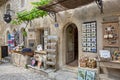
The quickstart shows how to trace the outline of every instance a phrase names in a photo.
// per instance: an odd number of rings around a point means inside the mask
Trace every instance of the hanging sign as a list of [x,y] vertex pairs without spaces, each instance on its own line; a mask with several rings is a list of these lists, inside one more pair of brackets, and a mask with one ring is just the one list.
[[55,27],[59,27],[59,24],[57,23],[54,24]]
[[12,19],[10,14],[4,14],[4,21],[8,23],[10,23]]

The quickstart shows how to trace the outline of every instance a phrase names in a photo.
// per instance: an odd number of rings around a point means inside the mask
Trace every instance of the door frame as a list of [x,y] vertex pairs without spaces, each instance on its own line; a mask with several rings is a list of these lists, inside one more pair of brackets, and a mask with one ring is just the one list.
[[63,38],[62,42],[63,40],[62,44],[63,42],[62,47],[62,51],[63,49],[62,54],[63,57],[62,60],[63,58],[62,63],[63,66],[68,64],[66,64],[66,59],[67,53],[66,55],[67,51],[66,38],[66,30],[69,25],[74,24],[77,29],[78,33],[78,60],[79,58],[79,30],[76,24],[74,23],[70,23],[66,24],[63,28],[63,36],[62,34]]

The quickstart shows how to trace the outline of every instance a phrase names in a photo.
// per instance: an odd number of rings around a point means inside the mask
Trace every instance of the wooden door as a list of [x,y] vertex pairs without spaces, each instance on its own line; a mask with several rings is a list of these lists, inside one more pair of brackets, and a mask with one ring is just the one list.
[[73,61],[74,61],[75,56],[74,55],[74,28],[71,26],[69,26],[66,30],[66,48],[67,46],[66,50],[66,54],[67,52],[66,57],[66,62],[67,64]]

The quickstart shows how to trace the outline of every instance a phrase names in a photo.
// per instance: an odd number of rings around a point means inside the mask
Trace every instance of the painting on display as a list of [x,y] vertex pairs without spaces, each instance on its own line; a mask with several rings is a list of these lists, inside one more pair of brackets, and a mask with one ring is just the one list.
[[97,26],[96,21],[91,21],[93,22],[87,22],[83,23],[82,28],[82,48],[83,52],[91,52],[96,53],[97,51]]
[[87,71],[86,74],[86,80],[95,80],[95,72],[91,71]]
[[86,74],[86,70],[82,69],[79,69],[78,72],[78,80],[85,80]]
[[96,77],[96,72],[94,71],[83,69],[78,69],[78,80],[97,80],[95,79]]

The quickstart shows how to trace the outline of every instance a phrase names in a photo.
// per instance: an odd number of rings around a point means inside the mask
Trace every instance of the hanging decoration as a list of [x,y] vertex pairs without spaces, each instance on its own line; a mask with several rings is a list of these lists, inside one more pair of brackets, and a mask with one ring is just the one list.
[[95,1],[99,8],[101,12],[102,14],[103,12],[103,1],[101,0],[95,0]]
[[5,13],[7,14],[4,14],[4,20],[6,23],[10,23],[12,19],[10,14],[9,13]]

